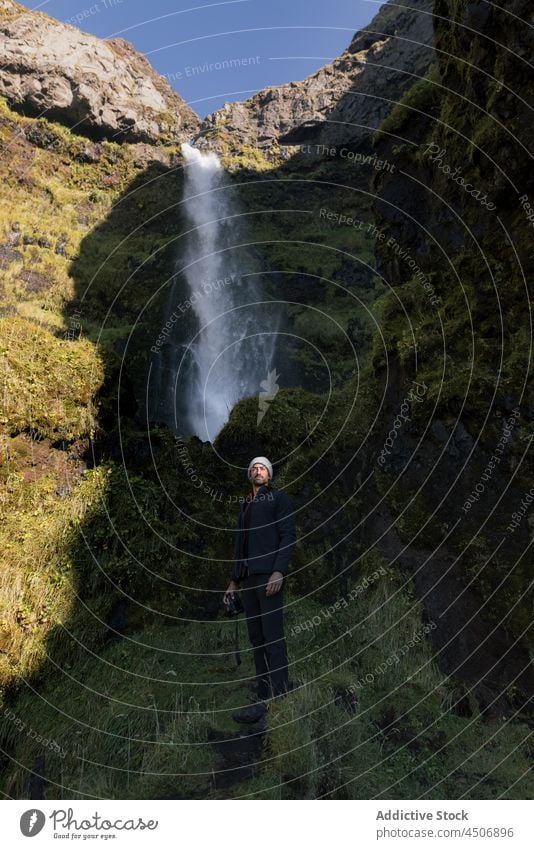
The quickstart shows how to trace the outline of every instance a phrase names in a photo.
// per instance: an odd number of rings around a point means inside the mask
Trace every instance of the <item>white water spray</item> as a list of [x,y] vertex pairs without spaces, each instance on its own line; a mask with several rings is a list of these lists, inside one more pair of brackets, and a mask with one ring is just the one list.
[[240,399],[258,394],[271,369],[276,340],[277,318],[273,310],[256,304],[263,299],[256,276],[247,276],[246,257],[242,249],[235,248],[240,227],[239,212],[219,159],[215,153],[204,153],[185,143],[182,148],[185,163],[185,190],[184,209],[188,230],[183,267],[188,290],[189,308],[193,311],[198,323],[198,334],[182,342],[188,345],[182,367],[170,370],[176,375],[176,384],[172,389],[174,397],[181,396],[186,430],[197,435],[203,440],[213,440],[227,420],[232,407]]

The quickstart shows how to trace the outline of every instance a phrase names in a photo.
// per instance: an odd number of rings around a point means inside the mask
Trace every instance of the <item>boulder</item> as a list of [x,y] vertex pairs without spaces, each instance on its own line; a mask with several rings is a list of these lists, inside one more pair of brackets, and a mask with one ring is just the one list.
[[144,56],[137,52],[130,43],[122,39],[101,39],[82,32],[74,26],[62,23],[41,12],[30,11],[12,0],[0,0],[0,94],[6,98],[10,106],[30,117],[43,117],[62,123],[77,133],[98,140],[106,139],[121,142],[143,142],[153,144],[161,141],[180,142],[190,138],[197,131],[199,119],[171,87],[167,80],[156,73]]

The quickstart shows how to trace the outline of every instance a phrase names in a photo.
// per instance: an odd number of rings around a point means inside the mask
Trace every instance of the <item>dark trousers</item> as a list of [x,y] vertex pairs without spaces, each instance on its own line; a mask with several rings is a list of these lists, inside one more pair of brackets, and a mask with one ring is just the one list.
[[243,580],[241,593],[249,637],[253,650],[256,672],[256,678],[259,698],[264,699],[283,694],[288,690],[288,662],[286,644],[284,636],[283,609],[283,589],[271,596],[266,596],[266,585],[269,578],[267,574],[250,575]]

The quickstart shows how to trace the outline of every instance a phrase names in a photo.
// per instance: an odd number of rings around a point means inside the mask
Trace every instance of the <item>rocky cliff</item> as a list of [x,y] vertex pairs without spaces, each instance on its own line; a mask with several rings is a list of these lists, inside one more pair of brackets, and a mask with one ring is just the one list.
[[77,133],[91,138],[135,142],[181,141],[191,138],[198,126],[198,117],[173,90],[166,79],[156,74],[146,59],[123,39],[102,40],[59,22],[42,13],[34,13],[12,0],[0,0],[0,92],[12,107],[26,115],[35,117],[44,116],[67,126]]
[[366,141],[401,93],[425,72],[433,57],[432,32],[432,0],[416,0],[407,8],[395,3],[386,3],[365,29],[357,33],[342,55],[302,81],[267,88],[242,103],[228,103],[205,119],[200,126],[201,139],[225,153],[238,153],[242,145],[252,145],[269,156],[280,156],[280,147],[304,142],[330,145]]

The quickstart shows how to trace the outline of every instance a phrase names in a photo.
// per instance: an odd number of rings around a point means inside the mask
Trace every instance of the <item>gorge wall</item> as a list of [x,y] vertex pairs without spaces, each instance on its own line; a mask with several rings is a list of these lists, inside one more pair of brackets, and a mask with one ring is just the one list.
[[[2,43],[1,170],[8,197],[1,210],[2,463],[5,575],[1,587],[0,645],[2,788],[12,798],[224,798],[245,795],[260,798],[529,798],[533,681],[530,634],[532,599],[526,550],[533,530],[524,502],[530,486],[525,460],[532,424],[528,282],[532,177],[525,151],[531,132],[527,70],[528,3],[412,2],[409,10],[388,2],[338,59],[304,81],[265,90],[242,104],[229,104],[201,123],[129,45],[100,41],[5,0],[0,5]],[[237,403],[213,446],[196,438],[181,440],[148,413],[145,398],[151,351],[164,325],[170,289],[182,303],[188,289],[182,266],[188,250],[181,142],[194,136],[199,148],[218,151],[245,222],[235,242],[246,241],[265,296],[284,304],[284,345],[279,390],[258,425],[258,396]],[[237,495],[243,493],[244,470],[254,454],[266,454],[275,462],[275,486],[287,489],[296,504],[298,536],[288,600],[287,631],[295,691],[268,721],[268,755],[221,755],[220,740],[234,742],[230,711],[247,699],[252,666],[241,622],[237,648],[233,623],[219,617],[220,595],[230,570]],[[81,95],[73,61],[76,56],[102,60]],[[32,46],[47,42],[57,52],[50,58]],[[335,617],[324,612],[343,600]],[[183,342],[192,330],[185,316]]]
[[[531,709],[534,680],[528,654],[532,604],[527,552],[531,531],[528,520],[516,529],[512,518],[529,488],[527,459],[532,412],[530,309],[528,282],[532,274],[532,257],[527,247],[533,229],[524,208],[524,197],[532,197],[532,174],[525,157],[532,120],[525,63],[530,43],[520,20],[529,20],[528,3],[491,8],[485,3],[434,4],[437,66],[386,119],[376,142],[380,157],[394,157],[400,173],[375,177],[377,224],[385,238],[377,243],[378,270],[396,285],[386,305],[388,346],[397,380],[388,388],[392,410],[400,403],[399,382],[415,379],[429,386],[415,423],[409,423],[385,459],[380,487],[385,493],[402,473],[402,487],[387,497],[394,516],[403,515],[400,538],[411,546],[409,551],[389,540],[410,573],[431,617],[441,622],[434,634],[446,670],[468,680],[493,712]],[[409,266],[412,259],[422,271],[418,277]],[[437,296],[439,306],[432,305],[430,290]]]

